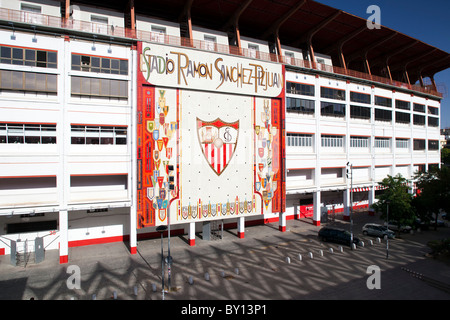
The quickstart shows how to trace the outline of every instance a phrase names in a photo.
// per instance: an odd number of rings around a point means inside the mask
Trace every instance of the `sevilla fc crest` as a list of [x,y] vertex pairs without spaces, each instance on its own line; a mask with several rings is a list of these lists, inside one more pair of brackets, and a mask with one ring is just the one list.
[[197,118],[197,130],[199,142],[204,156],[208,164],[215,173],[220,176],[223,171],[225,170],[235,151],[238,138],[239,128],[239,120],[232,123],[228,123],[223,121],[218,118],[216,120],[207,122]]

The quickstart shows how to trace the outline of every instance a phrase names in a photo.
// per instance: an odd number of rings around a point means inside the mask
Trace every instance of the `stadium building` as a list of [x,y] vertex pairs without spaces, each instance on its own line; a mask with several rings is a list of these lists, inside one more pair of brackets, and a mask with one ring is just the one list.
[[202,232],[205,240],[219,226],[237,229],[239,238],[245,238],[244,226],[278,221],[282,233],[290,219],[310,219],[316,226],[331,213],[342,212],[347,219],[351,208],[370,208],[378,191],[378,182],[388,175],[400,174],[410,180],[410,192],[414,192],[413,172],[440,165],[439,132],[441,95],[436,89],[434,75],[450,66],[449,53],[388,28],[368,28],[366,20],[311,0],[236,0],[104,1],[8,0],[0,4],[0,255],[11,255],[13,264],[25,253],[34,252],[36,261],[44,259],[46,250],[59,250],[60,263],[68,263],[72,247],[125,241],[134,255],[139,240],[158,236],[157,226],[170,226],[171,235],[185,235],[194,246],[197,232]]

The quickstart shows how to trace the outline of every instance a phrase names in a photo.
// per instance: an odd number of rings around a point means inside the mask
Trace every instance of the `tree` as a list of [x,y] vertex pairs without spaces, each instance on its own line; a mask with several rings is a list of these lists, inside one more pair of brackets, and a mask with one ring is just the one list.
[[441,163],[442,163],[447,166],[450,166],[450,149],[448,148],[445,148],[441,149]]
[[441,167],[443,168],[433,167],[427,172],[420,172],[414,177],[417,179],[416,183],[418,190],[418,195],[414,201],[414,205],[419,217],[425,222],[427,222],[434,218],[437,226],[438,215],[440,211],[450,212],[450,168],[445,166]]
[[[398,225],[400,231],[400,225],[411,225],[415,219],[415,211],[411,204],[412,200],[412,195],[408,191],[407,180],[399,174],[394,177],[389,175],[378,184],[385,190],[378,198],[379,201],[373,204],[372,207],[376,212],[381,212],[380,218],[384,220],[395,221]],[[389,213],[388,211],[388,204],[389,202]],[[387,217],[387,212],[390,216]]]

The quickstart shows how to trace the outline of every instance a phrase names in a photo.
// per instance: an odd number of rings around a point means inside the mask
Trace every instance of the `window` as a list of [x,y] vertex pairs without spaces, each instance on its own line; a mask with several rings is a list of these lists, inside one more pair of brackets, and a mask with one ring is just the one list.
[[53,51],[40,50],[29,48],[21,48],[5,46],[0,46],[0,63],[18,65],[32,66],[36,67],[51,68],[57,68],[57,52]]
[[345,117],[345,104],[341,104],[328,102],[321,101],[321,115],[324,116],[344,117]]
[[162,43],[166,42],[165,41],[166,28],[157,26],[151,26],[151,41]]
[[205,45],[205,49],[207,50],[214,51],[216,49],[216,45],[217,41],[216,37],[212,36],[204,35]]
[[399,112],[395,112],[395,114],[396,120],[395,118],[396,123],[405,123],[409,124],[411,122],[410,119],[410,114],[408,113]]
[[57,75],[30,72],[14,71],[4,70],[0,70],[0,89],[4,90],[23,91],[43,92],[50,93],[57,93]]
[[392,107],[392,99],[384,97],[376,96],[375,97],[375,105],[377,105],[387,107]]
[[293,52],[291,52],[285,51],[284,56],[285,54],[285,62],[290,64],[294,64],[295,60],[295,57]]
[[409,139],[397,138],[396,139],[396,148],[404,149],[408,149],[409,147]]
[[298,94],[310,96],[314,96],[315,95],[314,90],[314,85],[303,84],[291,82],[287,82],[287,84],[286,89],[287,93]]
[[413,124],[416,125],[423,125],[421,126],[425,125],[426,117],[422,115],[420,115],[414,114],[413,117]]
[[371,102],[371,98],[370,94],[366,94],[355,92],[350,92],[350,100],[353,102],[357,102],[361,103],[370,104]]
[[40,6],[29,4],[22,3],[21,6],[21,10],[24,11],[35,13],[41,13],[41,6]]
[[370,107],[366,107],[356,106],[351,105],[350,108],[350,116],[351,118],[362,119],[371,119],[371,111]]
[[75,76],[71,76],[71,94],[77,96],[93,96],[110,98],[127,99],[128,97],[128,81],[124,80],[107,79],[99,78],[81,77]]
[[248,47],[249,57],[254,58],[259,58],[258,55],[259,50],[259,46],[254,44],[248,44]]
[[432,117],[428,117],[428,126],[435,127],[439,127],[439,118]]
[[414,139],[413,142],[413,149],[416,150],[425,150],[425,140],[423,139]]
[[392,121],[392,111],[388,110],[379,109],[375,109],[375,120],[381,121],[385,121],[390,122]]
[[437,140],[428,140],[428,150],[439,150],[439,141]]
[[398,109],[410,110],[410,102],[401,100],[395,100],[395,107]]
[[106,17],[95,15],[91,15],[90,19],[92,23],[93,22],[95,23],[106,24],[107,26],[108,22],[108,17]]
[[428,114],[437,115],[439,115],[439,109],[436,107],[434,107],[428,106]]
[[324,147],[343,147],[344,143],[344,139],[343,136],[329,135],[322,135],[321,138],[321,146]]
[[287,97],[286,100],[286,105],[287,111],[291,111],[301,113],[314,114],[315,112],[315,102],[314,100],[310,100],[297,98]]
[[413,111],[418,112],[426,113],[425,112],[425,105],[421,104],[414,103],[413,106]]
[[322,98],[326,98],[340,100],[345,100],[345,90],[336,89],[324,87],[321,87],[321,96]]
[[56,124],[50,124],[8,123],[0,123],[0,143],[10,144],[14,143],[37,144],[56,144]]
[[71,144],[92,144],[115,145],[126,145],[127,141],[127,126],[100,126],[78,125],[71,125]]
[[392,139],[388,138],[380,137],[376,137],[375,140],[375,148],[390,148],[390,140]]
[[308,147],[312,147],[312,139],[313,135],[311,134],[303,134],[291,133],[287,133],[287,145],[289,146]]
[[71,69],[74,70],[99,73],[112,74],[128,75],[128,60],[124,59],[116,59],[91,56],[75,54],[72,54],[72,65]]
[[355,148],[368,148],[369,146],[369,138],[367,137],[355,136],[351,136],[350,139],[350,147]]

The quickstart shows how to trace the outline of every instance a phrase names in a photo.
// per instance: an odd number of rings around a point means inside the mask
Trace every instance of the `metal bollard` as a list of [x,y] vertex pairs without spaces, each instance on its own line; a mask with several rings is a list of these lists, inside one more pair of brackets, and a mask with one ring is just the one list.
[[323,250],[319,250],[320,257],[321,256],[323,256]]
[[298,254],[298,257],[301,262],[302,260],[302,255],[300,254]]
[[313,253],[311,252],[309,252],[309,256],[312,260],[313,258]]
[[291,261],[290,262],[290,257],[286,257],[286,261],[289,265]]
[[191,286],[193,283],[193,277],[191,276],[189,276],[188,281]]
[[204,276],[206,281],[209,281],[210,280],[210,276],[208,272],[206,272]]
[[239,269],[237,268],[236,267],[234,271],[236,275],[239,275]]
[[329,248],[329,252],[331,253],[335,253],[334,252],[333,248]]
[[156,284],[152,283],[152,291],[155,292],[156,292]]

